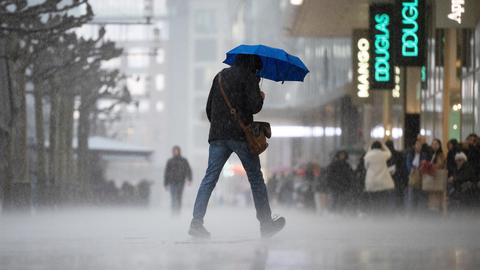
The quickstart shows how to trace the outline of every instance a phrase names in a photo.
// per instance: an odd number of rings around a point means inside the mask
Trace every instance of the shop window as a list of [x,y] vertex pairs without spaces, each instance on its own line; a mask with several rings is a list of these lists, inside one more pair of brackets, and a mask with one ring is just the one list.
[[156,62],[159,64],[163,64],[165,61],[165,50],[163,49],[157,49],[156,52]]
[[132,68],[143,68],[148,67],[149,63],[149,59],[150,57],[147,49],[139,48],[134,48],[136,49],[132,49],[128,50],[127,56],[128,66]]
[[127,78],[127,86],[131,94],[132,95],[136,96],[141,95],[145,95],[146,91],[146,76],[142,74],[143,75],[134,75]]
[[155,78],[155,82],[156,90],[159,91],[163,91],[165,88],[165,78],[164,74],[157,74]]

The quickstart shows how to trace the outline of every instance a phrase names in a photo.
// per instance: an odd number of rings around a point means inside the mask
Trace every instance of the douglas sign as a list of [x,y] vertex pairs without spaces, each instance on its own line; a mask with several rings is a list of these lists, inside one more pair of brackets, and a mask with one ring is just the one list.
[[370,6],[370,16],[369,20],[370,28],[370,39],[372,43],[370,47],[370,81],[371,79],[370,88],[373,89],[386,89],[391,90],[394,86],[394,65],[392,59],[393,54],[392,43],[392,26],[393,22],[392,17],[392,5],[382,4]]
[[404,66],[421,66],[424,64],[425,52],[425,0],[396,0],[394,12],[395,25],[394,46],[396,47],[395,58],[396,64]]

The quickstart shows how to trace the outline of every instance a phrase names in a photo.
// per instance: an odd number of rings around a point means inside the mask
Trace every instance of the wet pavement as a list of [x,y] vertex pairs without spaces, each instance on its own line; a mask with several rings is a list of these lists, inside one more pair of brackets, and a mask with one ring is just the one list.
[[186,235],[189,221],[188,213],[174,219],[163,209],[117,209],[107,210],[89,209],[61,210],[31,215],[18,215],[0,216],[0,270],[17,269],[137,269],[209,269],[380,269],[384,270],[391,269],[480,269],[480,219],[473,217],[408,219],[404,217],[363,218],[331,215],[323,216],[291,211],[280,211],[287,217],[287,226],[283,232],[273,239],[267,240],[260,239],[253,209],[235,208],[209,210],[206,225],[213,235],[212,240],[196,241]]

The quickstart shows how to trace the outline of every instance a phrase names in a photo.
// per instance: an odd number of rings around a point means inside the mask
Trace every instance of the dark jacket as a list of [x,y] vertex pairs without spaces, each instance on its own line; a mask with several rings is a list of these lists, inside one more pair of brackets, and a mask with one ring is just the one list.
[[330,191],[337,193],[346,192],[350,190],[352,184],[353,178],[353,171],[350,165],[347,161],[341,160],[335,160],[327,167],[327,184]]
[[227,105],[224,100],[219,88],[218,79],[221,73],[223,88],[233,107],[237,110],[239,115],[244,123],[248,124],[253,122],[253,115],[259,112],[263,105],[263,99],[260,93],[259,82],[259,78],[249,70],[236,66],[225,69],[218,73],[214,79],[209,95],[206,108],[207,116],[210,122],[209,142],[217,140],[237,140],[244,141],[245,137],[237,121],[233,118]]
[[479,175],[480,173],[480,150],[477,146],[469,145],[465,152],[467,156],[468,160],[468,163],[470,163],[473,171],[474,171],[475,174]]
[[472,184],[473,188],[477,188],[476,187],[478,181],[477,177],[475,173],[473,164],[468,161],[460,168],[457,168],[454,170],[453,177],[454,178],[453,183],[455,190],[455,191],[460,192],[465,191],[465,184],[469,182]]
[[173,184],[178,184],[183,185],[185,182],[185,180],[192,181],[192,174],[190,166],[187,160],[181,156],[177,156],[169,159],[166,166],[164,178],[164,187]]
[[400,152],[395,150],[396,149],[390,149],[390,150],[392,154],[391,158],[387,161],[387,165],[388,167],[393,166],[395,166],[395,172],[392,176],[395,186],[398,190],[402,190],[406,187],[408,180],[407,165],[406,167],[404,155]]
[[449,177],[452,176],[456,168],[455,157],[456,154],[462,151],[461,150],[458,146],[448,151],[447,155],[446,166],[448,171],[448,175]]

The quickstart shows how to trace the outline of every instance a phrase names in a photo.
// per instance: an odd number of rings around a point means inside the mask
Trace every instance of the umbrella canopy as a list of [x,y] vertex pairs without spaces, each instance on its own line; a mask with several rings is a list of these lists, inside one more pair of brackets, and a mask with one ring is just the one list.
[[226,58],[223,63],[224,63],[232,66],[235,61],[236,56],[240,54],[256,55],[260,57],[262,61],[263,67],[257,75],[261,77],[275,81],[303,81],[305,76],[309,71],[303,62],[297,57],[289,54],[283,50],[263,45],[241,45],[231,50],[226,54]]

